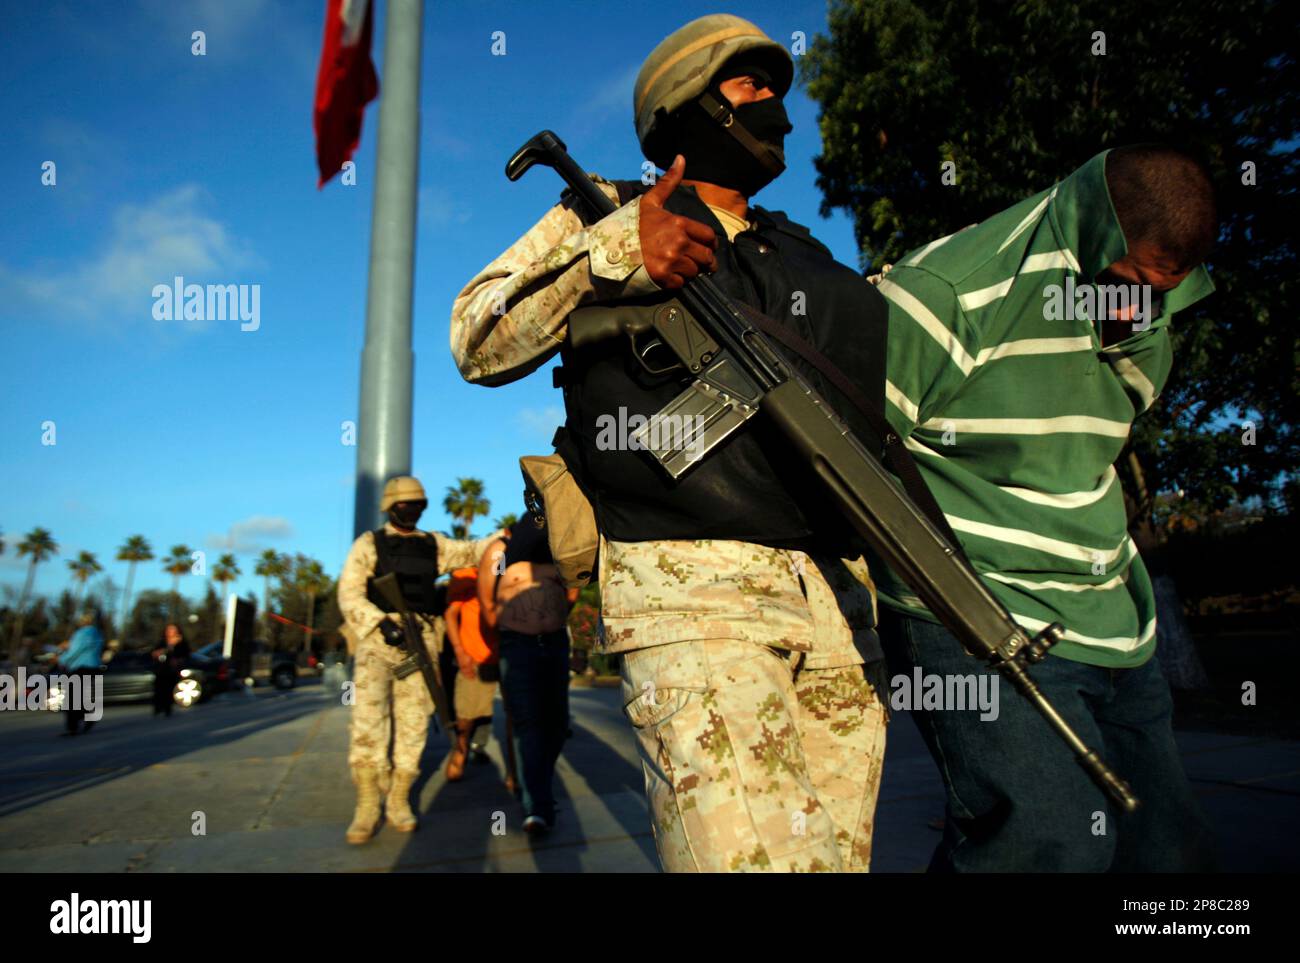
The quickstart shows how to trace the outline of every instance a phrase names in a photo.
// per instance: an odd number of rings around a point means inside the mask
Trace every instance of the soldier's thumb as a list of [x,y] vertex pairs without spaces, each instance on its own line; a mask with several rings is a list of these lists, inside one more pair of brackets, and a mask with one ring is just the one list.
[[648,202],[654,206],[661,206],[673,192],[681,182],[685,168],[685,160],[683,155],[677,154],[672,164],[643,197],[643,203]]

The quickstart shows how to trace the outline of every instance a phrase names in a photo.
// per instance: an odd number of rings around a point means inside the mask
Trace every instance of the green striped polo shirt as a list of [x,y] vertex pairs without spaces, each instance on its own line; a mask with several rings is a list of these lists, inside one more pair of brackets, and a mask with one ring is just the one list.
[[[1057,620],[1067,631],[1054,654],[1098,666],[1129,667],[1144,663],[1154,651],[1156,616],[1151,580],[1127,532],[1123,495],[1114,466],[1137,415],[1151,406],[1166,380],[1172,364],[1169,329],[1172,314],[1208,295],[1214,288],[1203,266],[1192,271],[1125,340],[1103,347],[1092,283],[1097,274],[1128,252],[1104,180],[1105,151],[1056,185],[982,222],[917,249],[899,262],[880,284],[890,312],[886,392],[888,417],[907,445],[974,567],[1019,623],[1032,633]],[[878,565],[880,600],[908,614],[931,618],[909,586]]]

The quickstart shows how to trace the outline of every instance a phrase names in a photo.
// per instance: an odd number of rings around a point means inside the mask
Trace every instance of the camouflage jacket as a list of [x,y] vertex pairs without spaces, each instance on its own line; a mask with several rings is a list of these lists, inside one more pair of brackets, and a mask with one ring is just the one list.
[[[875,593],[862,560],[820,566],[819,579],[837,599],[837,617],[814,616],[802,585],[801,570],[811,559],[801,553],[720,540],[628,543],[602,540],[601,569],[603,650],[614,652],[697,638],[734,638],[806,653],[808,666],[827,667],[881,658],[874,630]],[[639,202],[637,198],[588,227],[568,203],[556,204],[529,231],[483,269],[461,290],[452,307],[450,343],[453,356],[466,381],[493,386],[520,379],[544,363],[564,342],[568,314],[585,303],[643,296],[659,290],[644,268],[639,239]],[[606,180],[594,179],[616,203],[618,190]]]
[[[565,336],[567,315],[584,303],[650,294],[660,290],[644,269],[639,240],[639,203],[634,200],[591,226],[585,226],[570,204],[557,204],[528,232],[475,276],[457,296],[452,309],[450,336],[452,354],[464,378],[470,382],[497,386],[521,378],[546,361],[559,348]],[[596,179],[606,194],[617,202],[617,189],[607,181]]]

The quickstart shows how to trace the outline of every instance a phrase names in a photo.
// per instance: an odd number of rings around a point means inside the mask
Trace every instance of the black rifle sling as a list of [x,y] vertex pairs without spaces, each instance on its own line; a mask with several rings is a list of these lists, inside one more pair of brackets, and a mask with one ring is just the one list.
[[835,364],[802,336],[738,300],[735,305],[745,314],[746,318],[764,333],[780,342],[815,368],[857,409],[882,441],[884,460],[899,479],[908,495],[960,554],[965,557],[961,545],[949,525],[937,501],[921,476],[917,463],[885,416]]

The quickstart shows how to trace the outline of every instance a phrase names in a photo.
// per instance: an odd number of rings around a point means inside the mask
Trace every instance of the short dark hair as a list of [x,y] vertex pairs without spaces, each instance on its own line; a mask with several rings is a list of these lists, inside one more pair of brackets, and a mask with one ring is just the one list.
[[1203,263],[1212,248],[1218,231],[1217,215],[1213,185],[1204,165],[1184,151],[1161,144],[1139,144],[1114,149],[1106,156],[1105,175],[1113,206],[1126,239],[1131,244],[1140,241],[1158,245],[1185,270]]

